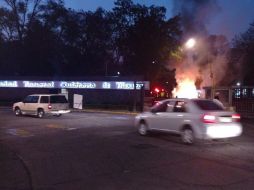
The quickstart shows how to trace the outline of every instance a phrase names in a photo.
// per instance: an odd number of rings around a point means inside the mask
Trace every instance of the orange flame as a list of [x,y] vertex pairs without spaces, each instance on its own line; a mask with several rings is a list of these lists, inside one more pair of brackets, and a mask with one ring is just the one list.
[[174,97],[181,98],[198,98],[199,95],[195,85],[195,80],[193,80],[189,78],[184,78],[186,79],[179,80],[177,81],[178,85],[177,88],[174,89],[173,92],[172,91]]

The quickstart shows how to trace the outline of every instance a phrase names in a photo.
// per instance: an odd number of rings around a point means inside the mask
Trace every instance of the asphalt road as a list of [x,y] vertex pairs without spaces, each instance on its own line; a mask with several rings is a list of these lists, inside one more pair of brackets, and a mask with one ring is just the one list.
[[157,134],[147,137],[142,137],[138,135],[133,124],[133,116],[129,115],[90,113],[71,113],[58,118],[53,116],[41,119],[29,116],[15,117],[9,110],[0,110],[0,190],[92,190],[96,189],[115,190],[162,190],[166,189],[197,190],[204,189],[235,190],[239,189],[250,190],[254,189],[254,126],[251,121],[245,122],[243,136],[224,142],[219,141],[215,142],[208,141],[192,146],[182,145],[179,136]]

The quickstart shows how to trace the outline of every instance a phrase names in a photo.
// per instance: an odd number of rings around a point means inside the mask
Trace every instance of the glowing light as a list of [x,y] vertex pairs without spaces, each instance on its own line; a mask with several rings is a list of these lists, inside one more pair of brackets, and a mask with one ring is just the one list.
[[159,93],[161,91],[157,88],[155,88],[155,92]]
[[0,87],[18,87],[18,82],[16,81],[0,81]]
[[173,93],[174,97],[183,98],[198,98],[198,92],[195,85],[195,81],[188,78],[185,78],[185,79],[177,81],[178,83],[177,89],[176,87],[173,91]]
[[186,45],[185,43],[186,48],[190,49],[194,47],[196,43],[196,40],[194,38],[190,38],[186,43]]
[[[0,88],[47,88],[68,89],[105,89],[126,90],[134,90],[134,88],[135,82],[131,81],[20,81],[22,80],[15,81],[3,80],[5,81],[0,80]],[[136,81],[136,89],[138,90],[142,89],[143,86],[145,90],[150,90],[150,85],[149,81]]]
[[213,126],[207,127],[207,135],[212,138],[224,138],[235,137],[241,135],[242,131],[242,129],[240,125],[235,125],[233,124],[225,125],[226,124],[219,126]]

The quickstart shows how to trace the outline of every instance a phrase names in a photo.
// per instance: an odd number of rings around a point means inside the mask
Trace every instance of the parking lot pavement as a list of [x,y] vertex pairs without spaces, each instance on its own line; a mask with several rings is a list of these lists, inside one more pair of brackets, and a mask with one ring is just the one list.
[[30,175],[26,167],[26,166],[21,157],[20,157],[12,151],[6,146],[1,143],[1,140],[0,143],[0,172],[1,170],[0,179],[0,189],[3,190],[28,190],[32,189],[32,185],[30,181]]
[[[134,111],[122,110],[117,110],[101,109],[73,109],[72,107],[71,112],[77,113],[75,112],[80,113],[98,113],[113,114],[128,115],[132,115],[134,116],[141,112]],[[0,106],[0,110],[7,111],[12,111],[12,107],[10,106],[11,107],[6,107]]]
[[228,141],[208,142],[202,145],[186,146],[182,144],[178,136],[164,135],[159,133],[146,137],[140,137],[133,125],[134,116],[104,113],[72,113],[57,117],[46,117],[42,119],[29,116],[15,117],[11,111],[0,111],[0,190],[26,190],[35,189],[56,190],[110,189],[149,189],[153,190],[180,189],[184,190],[211,189],[229,190],[236,189],[253,189],[254,185],[253,165],[254,155],[253,141],[254,125],[244,125],[244,132],[242,136]]

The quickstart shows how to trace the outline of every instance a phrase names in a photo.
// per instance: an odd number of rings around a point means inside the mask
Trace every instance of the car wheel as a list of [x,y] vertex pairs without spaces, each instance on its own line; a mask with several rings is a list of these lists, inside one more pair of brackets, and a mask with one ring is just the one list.
[[189,145],[194,143],[194,134],[192,129],[190,128],[185,128],[182,130],[181,139],[182,137],[182,141],[184,144],[188,144]]
[[15,108],[15,115],[17,116],[21,116],[22,114],[22,113],[20,109],[21,108],[16,107],[18,108]]
[[44,114],[44,110],[42,109],[38,109],[37,114],[38,119],[39,118],[43,118]]
[[143,122],[142,121],[139,125],[138,131],[140,135],[144,136],[148,135],[148,130],[147,125]]
[[63,115],[61,114],[57,114],[53,116],[59,117]]

